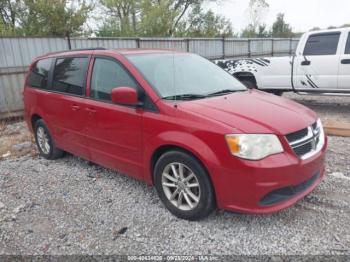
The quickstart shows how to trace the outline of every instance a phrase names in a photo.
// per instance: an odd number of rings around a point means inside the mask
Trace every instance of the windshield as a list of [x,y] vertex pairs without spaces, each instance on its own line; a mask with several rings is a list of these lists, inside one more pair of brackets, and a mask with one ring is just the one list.
[[127,57],[131,62],[140,72],[162,98],[167,99],[179,99],[183,98],[190,99],[198,99],[213,95],[220,95],[232,92],[246,90],[246,87],[228,73],[210,61],[197,55],[191,54],[146,54],[128,55]]

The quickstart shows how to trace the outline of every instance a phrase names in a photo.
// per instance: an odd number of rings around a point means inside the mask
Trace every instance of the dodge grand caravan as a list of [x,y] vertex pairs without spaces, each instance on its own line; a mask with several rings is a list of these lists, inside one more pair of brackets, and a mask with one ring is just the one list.
[[290,206],[312,191],[321,181],[325,172],[324,163],[327,141],[321,122],[313,111],[292,101],[255,90],[248,90],[237,80],[216,65],[197,55],[172,51],[132,49],[120,50],[107,50],[95,49],[53,53],[38,58],[32,63],[24,87],[25,116],[28,126],[34,133],[41,157],[55,159],[68,152],[90,161],[132,176],[155,186],[159,196],[167,209],[180,218],[195,220],[205,217],[216,208],[254,214],[271,213]]

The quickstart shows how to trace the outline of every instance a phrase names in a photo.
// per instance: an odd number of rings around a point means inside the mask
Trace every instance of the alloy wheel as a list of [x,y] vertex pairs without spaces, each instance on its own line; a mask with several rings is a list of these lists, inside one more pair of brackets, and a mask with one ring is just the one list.
[[181,163],[174,162],[167,165],[164,169],[162,173],[162,184],[163,190],[168,200],[176,207],[181,210],[188,211],[193,210],[197,206],[200,201],[201,194],[199,181],[196,175],[190,168],[185,165]]
[[37,138],[38,144],[40,148],[44,154],[49,154],[50,152],[51,147],[49,143],[50,140],[49,139],[48,133],[46,131],[42,126],[39,126],[37,129]]

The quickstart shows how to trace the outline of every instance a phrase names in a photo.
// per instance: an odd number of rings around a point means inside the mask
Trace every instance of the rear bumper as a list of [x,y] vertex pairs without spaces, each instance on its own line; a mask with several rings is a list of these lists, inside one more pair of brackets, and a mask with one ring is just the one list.
[[287,152],[269,157],[260,161],[250,161],[240,160],[239,164],[236,163],[229,166],[218,168],[216,174],[222,179],[215,179],[214,183],[216,192],[218,208],[245,213],[260,214],[273,213],[291,206],[311,192],[322,180],[325,174],[325,157],[327,145],[327,138],[325,144],[319,153],[311,158],[303,161],[291,152]]

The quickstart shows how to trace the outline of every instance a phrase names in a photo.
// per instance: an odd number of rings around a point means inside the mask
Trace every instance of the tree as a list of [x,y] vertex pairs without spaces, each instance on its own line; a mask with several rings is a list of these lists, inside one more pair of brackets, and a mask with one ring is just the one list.
[[97,34],[97,35],[102,36],[135,36],[137,33],[137,19],[136,17],[139,12],[139,6],[141,2],[136,0],[100,0],[100,3],[107,17],[102,17],[105,21]]
[[22,19],[24,15],[26,9],[25,5],[22,0],[1,0],[0,3],[0,34],[3,35],[15,35],[19,33],[22,22]]
[[317,31],[322,29],[319,27],[314,27],[309,30],[310,31]]
[[213,10],[204,11],[198,3],[193,9],[186,20],[182,22],[177,30],[177,36],[194,37],[216,37],[220,36],[224,37],[228,37],[233,35],[232,27],[230,21],[222,16],[214,14]]
[[262,21],[264,18],[269,9],[269,4],[265,1],[267,0],[250,0],[248,8],[248,15],[249,23],[248,27],[250,27],[255,33],[258,29],[258,28],[262,23]]
[[23,22],[23,29],[27,35],[46,36],[55,36],[78,35],[82,33],[82,27],[86,21],[89,13],[92,9],[92,5],[87,4],[84,0],[77,0],[73,2],[69,2],[68,0],[53,0],[49,1],[45,0],[24,0],[29,11],[26,21]]
[[241,34],[241,37],[246,38],[266,38],[271,36],[271,33],[267,30],[267,26],[264,24],[260,25],[259,25],[257,30],[253,28],[254,27],[250,25],[243,30]]
[[285,22],[283,13],[278,13],[277,16],[276,21],[273,23],[272,28],[272,36],[275,37],[293,37],[294,35],[290,26],[290,25]]
[[215,14],[211,11],[204,12],[200,5],[206,0],[99,0],[108,16],[108,17],[98,31],[96,35],[103,36],[188,36],[192,35],[203,36],[210,36],[227,34],[231,34],[232,30],[230,22],[223,17]]
[[85,0],[77,0],[73,2],[68,0],[2,0],[0,3],[0,27],[2,35],[19,35],[42,36],[64,36],[68,34],[78,34],[82,32],[82,27],[85,23],[92,6],[86,3]]

